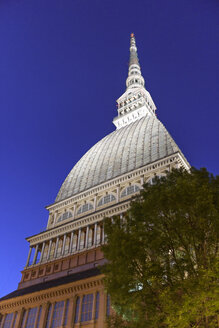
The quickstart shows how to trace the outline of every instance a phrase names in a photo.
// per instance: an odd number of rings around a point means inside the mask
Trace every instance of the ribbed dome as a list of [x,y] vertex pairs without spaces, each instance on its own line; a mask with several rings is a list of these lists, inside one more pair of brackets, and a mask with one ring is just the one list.
[[139,120],[113,132],[105,137],[92,147],[77,163],[73,168],[65,180],[57,196],[56,201],[57,202],[114,178],[158,160],[177,152],[179,149],[176,144],[163,125],[154,115],[151,116],[147,115]]

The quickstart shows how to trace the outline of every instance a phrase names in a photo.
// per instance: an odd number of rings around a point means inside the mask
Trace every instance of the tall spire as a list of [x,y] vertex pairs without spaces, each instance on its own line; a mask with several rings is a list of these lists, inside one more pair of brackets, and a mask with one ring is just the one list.
[[129,68],[132,65],[136,64],[137,65],[140,67],[139,62],[137,51],[136,43],[134,33],[131,34],[130,43],[130,53]]
[[141,74],[141,70],[138,57],[136,43],[134,34],[132,32],[130,40],[130,55],[128,77],[126,80],[126,84],[127,88],[124,94],[117,100],[118,108],[118,117],[114,118],[113,122],[117,129],[119,129],[125,126],[130,124],[135,121],[138,120],[147,115],[155,115],[156,107],[151,97],[149,92],[145,88],[145,82],[143,77]]
[[132,33],[130,39],[130,53],[129,66],[128,79],[127,77],[126,84],[127,88],[132,87],[132,88],[135,87],[144,86],[145,82],[144,83],[144,78],[142,77],[141,72],[138,56],[137,52],[137,48],[135,38],[134,33]]

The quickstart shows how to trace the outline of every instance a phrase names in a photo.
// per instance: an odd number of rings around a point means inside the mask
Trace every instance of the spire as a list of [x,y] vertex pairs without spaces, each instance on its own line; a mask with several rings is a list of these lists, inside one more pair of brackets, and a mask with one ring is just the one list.
[[130,55],[128,77],[126,83],[127,89],[117,101],[118,116],[114,118],[113,122],[117,129],[119,129],[136,121],[147,115],[151,115],[154,116],[155,114],[156,107],[151,97],[149,92],[145,88],[145,84],[144,79],[142,75],[137,52],[137,48],[134,34],[132,32],[130,40]]
[[144,87],[144,79],[141,74],[141,71],[138,56],[137,52],[137,48],[135,38],[134,33],[132,33],[130,39],[130,51],[129,68],[128,77],[126,81],[126,84],[127,88],[134,88],[142,86]]
[[135,64],[139,66],[139,68],[140,68],[138,56],[137,51],[136,43],[134,33],[131,34],[130,43],[130,53],[129,68],[130,66]]

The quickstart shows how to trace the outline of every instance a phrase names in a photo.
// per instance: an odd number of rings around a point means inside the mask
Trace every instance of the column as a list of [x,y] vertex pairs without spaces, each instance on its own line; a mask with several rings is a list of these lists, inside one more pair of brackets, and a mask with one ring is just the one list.
[[93,306],[92,313],[92,320],[95,320],[96,304],[96,298],[97,292],[94,292]]
[[37,257],[38,249],[38,245],[37,243],[35,250],[33,262],[33,264],[35,264]]
[[54,214],[54,216],[53,227],[56,223],[57,219],[57,213],[58,215],[57,210]]
[[82,309],[83,295],[78,296],[80,297],[80,305],[79,310],[78,321],[80,324],[81,320]]
[[99,315],[98,319],[99,325],[97,326],[101,327],[104,327],[104,325],[106,318],[106,296],[103,289],[102,291],[101,289],[100,294],[99,311]]
[[40,320],[39,325],[39,327],[45,327],[45,325],[47,317],[49,305],[49,303],[44,303],[43,305],[42,303],[42,308]]
[[88,242],[89,232],[89,226],[88,225],[86,229],[86,233],[85,246],[85,250],[88,246]]
[[24,309],[20,309],[22,310],[17,311],[16,326],[14,327],[18,328],[16,327],[21,327],[21,325],[23,317]]
[[45,242],[43,242],[41,253],[40,260],[39,262],[41,263],[43,258],[45,246]]
[[105,238],[104,227],[104,223],[102,223],[102,244],[104,244]]
[[56,258],[58,248],[59,238],[60,237],[57,237],[56,242],[55,250],[54,254],[54,258]]
[[75,205],[74,203],[73,216],[73,220],[75,218],[76,210],[77,202]]
[[24,310],[22,322],[22,327],[26,327],[28,316],[29,310]]
[[97,223],[95,223],[94,230],[94,240],[93,245],[96,246],[97,230]]
[[61,327],[64,327],[64,323],[65,315],[66,310],[67,300],[65,300],[63,312],[61,323]]
[[4,326],[5,321],[6,317],[6,314],[4,314],[2,320],[2,324],[0,326],[1,327],[3,328]]
[[69,306],[67,318],[67,327],[73,327],[73,323],[75,312],[75,308],[76,300],[75,296],[73,299],[72,297],[69,301]]
[[144,176],[141,176],[140,179],[141,186],[143,186],[144,182]]
[[64,255],[65,249],[66,237],[66,233],[64,236],[62,248],[62,257]]
[[80,249],[80,243],[81,231],[81,227],[78,232],[78,236],[77,247],[77,251],[81,250]]
[[34,328],[37,328],[37,323],[39,315],[40,308],[40,304],[37,309],[37,311],[35,319]]
[[28,256],[26,264],[25,268],[26,267],[30,264],[29,263],[30,259],[32,250],[32,247],[29,248]]
[[52,319],[54,310],[55,303],[52,303],[51,306],[51,313],[49,321],[49,323],[48,327],[50,328],[52,323]]
[[49,241],[49,246],[47,256],[47,262],[49,260],[51,248],[52,244],[52,240]]
[[120,185],[118,185],[116,191],[117,189],[117,202],[121,201],[120,200]]
[[94,198],[94,212],[96,209],[97,197],[97,193]]
[[[13,319],[12,320],[11,327],[15,327],[17,316],[17,312],[14,312]],[[1,328],[1,324],[0,326]],[[3,326],[2,325],[2,327],[3,327]]]
[[70,255],[72,252],[72,247],[74,235],[74,232],[71,232],[70,246],[69,253]]

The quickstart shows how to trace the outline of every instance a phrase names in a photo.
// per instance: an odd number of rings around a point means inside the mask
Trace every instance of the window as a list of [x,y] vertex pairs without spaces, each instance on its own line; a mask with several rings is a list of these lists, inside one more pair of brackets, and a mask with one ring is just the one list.
[[113,201],[116,200],[115,196],[113,194],[109,194],[101,198],[99,202],[98,201],[98,206],[101,206],[108,203]]
[[65,212],[61,215],[59,217],[57,221],[58,222],[60,222],[67,219],[71,218],[73,216],[72,213],[73,212],[67,211],[69,212]]
[[82,301],[82,305],[81,322],[83,322],[88,321],[92,319],[92,315],[93,301],[93,294],[86,294],[88,295],[84,295]]
[[121,196],[121,197],[125,197],[131,194],[138,192],[140,190],[139,186],[135,185],[131,185],[129,186],[122,191]]
[[80,299],[78,296],[76,302],[75,314],[75,318],[74,322],[77,323],[78,323],[79,319],[79,313],[80,303]]
[[100,295],[98,291],[96,295],[95,310],[95,319],[98,319],[99,313],[99,307]]
[[63,315],[64,307],[64,301],[59,302],[55,303],[52,319],[52,321],[51,328],[54,328],[61,327]]
[[26,328],[34,328],[36,317],[37,311],[37,307],[33,308],[28,311],[27,321],[25,327]]
[[64,326],[68,325],[67,324],[68,315],[69,305],[69,300],[67,300],[66,303],[65,315],[64,320]]
[[106,313],[108,317],[110,314],[110,296],[111,295],[107,294],[107,304]]
[[3,328],[10,328],[11,326],[11,325],[13,318],[13,313],[8,314],[6,315],[4,323]]
[[93,209],[93,205],[91,203],[87,203],[81,206],[80,207],[77,212],[77,214],[80,214],[88,211]]
[[36,328],[40,328],[39,324],[40,324],[41,315],[42,311],[42,307],[40,305],[39,312],[37,320]]

